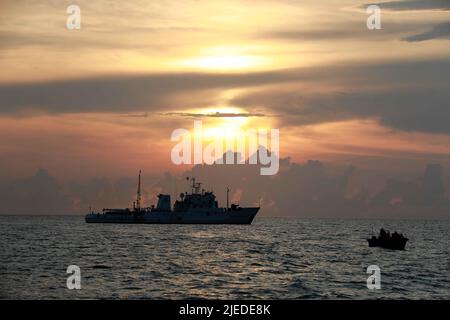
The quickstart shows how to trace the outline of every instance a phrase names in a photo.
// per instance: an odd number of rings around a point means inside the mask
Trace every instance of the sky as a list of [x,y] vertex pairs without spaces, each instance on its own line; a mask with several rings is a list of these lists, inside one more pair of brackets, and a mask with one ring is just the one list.
[[[226,1],[119,1],[5,0],[0,2],[0,184],[1,214],[65,214],[86,212],[89,206],[96,208],[131,205],[134,196],[137,171],[142,170],[147,194],[145,201],[149,206],[155,199],[156,192],[169,192],[174,197],[187,186],[183,178],[194,174],[216,190],[220,201],[224,201],[224,185],[232,186],[232,198],[244,205],[262,204],[261,214],[268,216],[450,218],[450,2],[446,0],[412,0],[375,2],[381,9],[381,30],[369,30],[366,23],[368,2],[361,0],[302,1],[298,0]],[[170,157],[172,147],[171,134],[177,127],[192,130],[194,119],[203,121],[205,127],[222,129],[229,134],[257,128],[280,129],[280,172],[273,176],[261,177],[252,166],[174,165]],[[66,26],[67,6],[77,4],[81,10],[81,29],[69,30]]]

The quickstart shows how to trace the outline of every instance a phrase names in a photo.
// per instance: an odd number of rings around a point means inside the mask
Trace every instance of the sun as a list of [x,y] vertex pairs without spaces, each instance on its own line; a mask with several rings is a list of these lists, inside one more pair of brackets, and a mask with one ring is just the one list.
[[196,52],[192,52],[190,57],[186,56],[183,60],[180,61],[181,66],[191,69],[197,70],[199,69],[211,71],[236,71],[256,68],[268,63],[267,57],[255,53],[260,52],[258,47],[250,46],[234,45],[218,46],[214,46],[203,48]]
[[257,66],[262,63],[262,58],[256,56],[246,55],[217,55],[215,56],[204,56],[190,59],[186,60],[183,64],[187,67],[200,69],[217,70],[232,70],[249,69]]

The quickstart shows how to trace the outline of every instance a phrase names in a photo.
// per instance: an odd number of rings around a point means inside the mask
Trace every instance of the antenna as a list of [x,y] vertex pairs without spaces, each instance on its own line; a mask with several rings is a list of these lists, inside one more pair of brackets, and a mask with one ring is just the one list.
[[227,187],[227,212],[229,209],[229,191],[230,191],[229,187]]
[[196,179],[195,178],[191,178],[192,184],[192,191],[191,189],[192,193],[193,195],[195,192],[195,188],[196,182],[195,184]]
[[196,178],[192,177],[192,178],[187,177],[186,180],[191,180],[192,182],[192,187],[191,185],[192,191],[191,189],[192,193],[192,194],[196,194],[200,193],[200,191],[202,183],[196,183]]
[[174,180],[175,190],[175,199],[178,193],[177,180],[176,176]]
[[140,211],[141,199],[141,170],[139,170],[138,183],[137,193],[136,206],[137,211]]
[[202,183],[196,183],[195,186],[195,193],[198,194],[200,193],[200,191]]

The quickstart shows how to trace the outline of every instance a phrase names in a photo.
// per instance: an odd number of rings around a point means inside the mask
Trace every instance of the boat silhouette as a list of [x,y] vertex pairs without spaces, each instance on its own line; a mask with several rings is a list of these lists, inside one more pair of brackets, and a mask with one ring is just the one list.
[[169,194],[158,194],[158,202],[156,206],[146,207],[141,207],[141,172],[139,171],[137,192],[137,196],[132,208],[116,209],[103,209],[101,213],[91,212],[85,216],[86,223],[132,223],[155,224],[251,224],[260,207],[242,207],[237,204],[233,204],[229,205],[229,188],[227,188],[227,207],[219,207],[216,197],[213,191],[207,191],[201,188],[202,183],[197,182],[195,178],[186,178],[192,182],[191,192],[182,193],[172,206]]
[[389,231],[385,231],[382,227],[378,236],[379,237],[373,236],[367,239],[368,243],[369,243],[369,247],[379,247],[396,250],[404,250],[407,242],[409,239],[403,236],[403,234],[395,232],[391,234]]

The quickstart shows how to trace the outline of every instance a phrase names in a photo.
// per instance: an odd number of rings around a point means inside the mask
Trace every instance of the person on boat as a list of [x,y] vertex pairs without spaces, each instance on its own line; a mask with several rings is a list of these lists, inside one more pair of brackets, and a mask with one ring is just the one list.
[[385,230],[384,229],[383,227],[382,229],[381,227],[379,236],[381,239],[385,239],[387,236],[387,234]]

